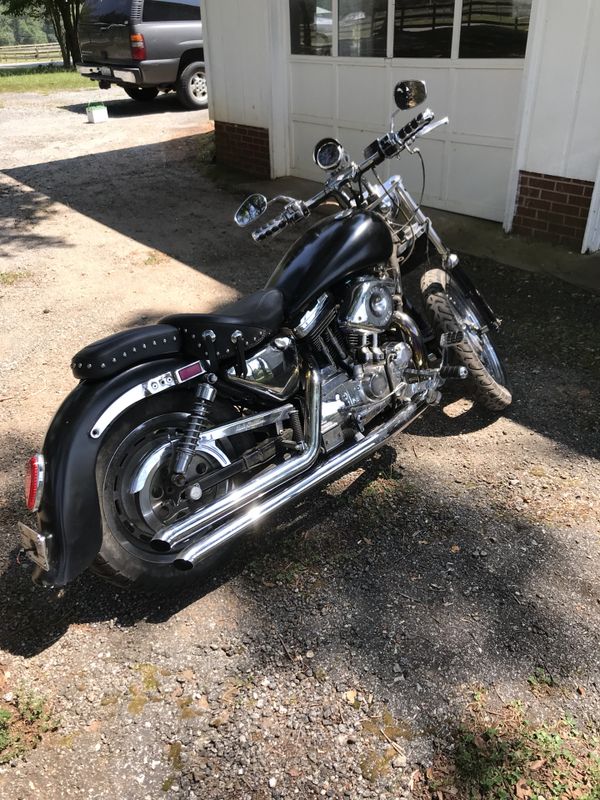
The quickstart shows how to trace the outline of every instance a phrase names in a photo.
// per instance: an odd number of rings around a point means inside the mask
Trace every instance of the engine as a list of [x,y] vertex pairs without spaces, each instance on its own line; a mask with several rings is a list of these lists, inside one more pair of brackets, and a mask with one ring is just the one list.
[[404,373],[413,360],[413,351],[409,344],[397,335],[388,339],[386,333],[392,322],[395,308],[394,281],[364,275],[346,286],[340,305],[327,293],[319,297],[315,305],[304,315],[294,330],[298,337],[309,341],[322,360],[323,401],[322,410],[322,430],[325,449],[330,451],[354,435],[396,398],[401,398],[405,380]]

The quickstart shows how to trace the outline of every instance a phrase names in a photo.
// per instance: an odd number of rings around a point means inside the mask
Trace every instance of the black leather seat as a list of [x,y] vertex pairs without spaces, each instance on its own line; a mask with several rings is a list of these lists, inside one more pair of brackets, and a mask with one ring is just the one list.
[[73,357],[71,365],[74,376],[81,380],[100,380],[108,378],[137,364],[180,352],[182,346],[180,332],[176,327],[164,324],[159,324],[129,329],[110,336],[86,346]]
[[265,289],[254,293],[221,308],[218,312],[206,314],[176,314],[165,317],[160,322],[178,328],[182,336],[184,352],[197,357],[211,358],[211,349],[205,335],[211,332],[214,336],[212,346],[218,359],[223,360],[234,356],[236,348],[232,336],[237,330],[242,333],[244,348],[248,350],[259,345],[280,328],[284,317],[284,306],[283,295],[279,289]]

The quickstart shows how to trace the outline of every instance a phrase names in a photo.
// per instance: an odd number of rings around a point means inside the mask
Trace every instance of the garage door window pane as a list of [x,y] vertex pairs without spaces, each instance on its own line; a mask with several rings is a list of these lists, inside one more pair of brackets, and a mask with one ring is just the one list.
[[338,51],[338,56],[367,57],[386,57],[387,29],[387,0],[339,0]]
[[455,0],[396,0],[395,5],[394,30],[394,57],[449,58],[451,54],[453,24]]
[[331,55],[332,37],[332,5],[331,0],[290,0],[290,18],[291,50],[292,54],[309,55]]
[[523,58],[525,54],[531,8],[531,0],[464,0],[459,54],[461,58]]

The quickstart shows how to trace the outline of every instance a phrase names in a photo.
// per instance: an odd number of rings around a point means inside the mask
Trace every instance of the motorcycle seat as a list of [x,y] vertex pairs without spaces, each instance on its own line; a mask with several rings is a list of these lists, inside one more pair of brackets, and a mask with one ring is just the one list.
[[280,328],[284,318],[284,300],[280,289],[264,289],[242,298],[221,308],[216,313],[200,314],[180,314],[170,315],[162,319],[161,323],[176,327],[181,334],[185,353],[202,358],[222,360],[234,357],[236,352],[236,338],[234,334],[239,331],[242,335],[241,340],[246,351],[259,345]]
[[182,346],[180,333],[176,327],[164,324],[157,324],[129,329],[110,336],[86,346],[73,357],[71,365],[74,376],[80,380],[100,380],[108,378],[137,364],[180,352]]

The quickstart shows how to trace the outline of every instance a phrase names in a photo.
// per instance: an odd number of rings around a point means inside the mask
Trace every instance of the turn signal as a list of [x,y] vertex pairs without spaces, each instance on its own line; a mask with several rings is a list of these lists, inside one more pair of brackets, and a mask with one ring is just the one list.
[[132,59],[140,61],[146,59],[146,50],[145,45],[144,38],[142,34],[130,34],[130,40]]
[[41,454],[37,454],[28,461],[25,479],[25,495],[27,508],[31,511],[37,511],[40,506],[43,488],[44,476],[44,459]]

